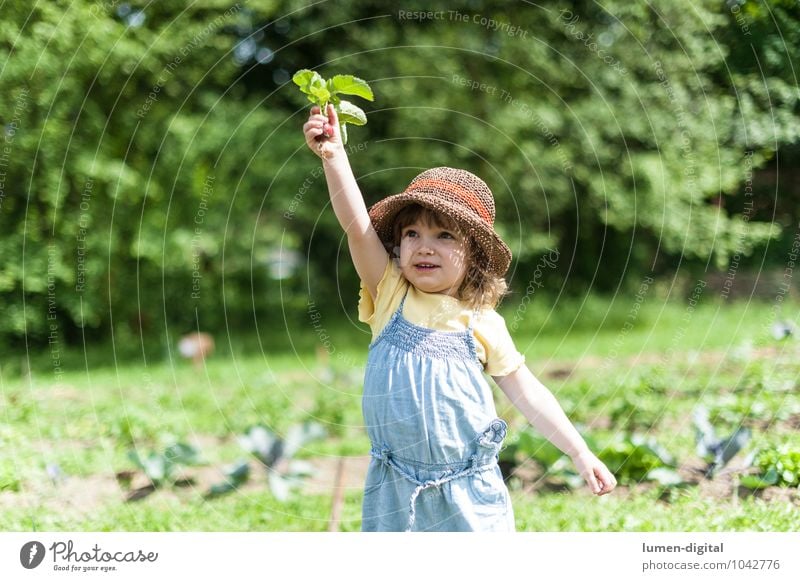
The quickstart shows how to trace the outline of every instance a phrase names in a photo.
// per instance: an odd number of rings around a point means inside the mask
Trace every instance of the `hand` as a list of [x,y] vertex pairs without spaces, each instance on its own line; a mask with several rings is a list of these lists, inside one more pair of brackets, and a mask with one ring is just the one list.
[[321,114],[319,106],[312,106],[308,121],[304,124],[303,129],[308,147],[317,155],[324,159],[329,159],[343,150],[343,146],[337,114],[333,105],[328,103],[327,117]]
[[592,452],[587,449],[572,458],[573,462],[593,493],[599,496],[610,493],[616,486],[617,482],[613,475],[608,469],[603,462],[598,459]]

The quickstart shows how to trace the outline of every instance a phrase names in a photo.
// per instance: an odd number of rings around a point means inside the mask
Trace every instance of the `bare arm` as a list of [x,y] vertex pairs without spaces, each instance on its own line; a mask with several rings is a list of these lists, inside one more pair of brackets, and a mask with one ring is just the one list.
[[[319,113],[319,107],[313,107],[308,121],[303,128],[308,146],[321,157],[334,213],[347,236],[351,256],[359,276],[374,299],[377,293],[377,288],[389,258],[388,254],[373,227],[362,195],[353,173],[345,150],[342,143],[337,117],[333,106],[329,105],[327,118]],[[327,127],[333,127],[334,132],[333,136],[323,137],[323,129]]]
[[616,485],[616,480],[604,464],[592,453],[583,439],[572,424],[551,392],[537,380],[526,366],[522,365],[518,370],[506,376],[493,377],[500,388],[531,424],[538,431],[562,451],[570,456],[581,474],[587,482],[594,493],[600,495],[609,493]]

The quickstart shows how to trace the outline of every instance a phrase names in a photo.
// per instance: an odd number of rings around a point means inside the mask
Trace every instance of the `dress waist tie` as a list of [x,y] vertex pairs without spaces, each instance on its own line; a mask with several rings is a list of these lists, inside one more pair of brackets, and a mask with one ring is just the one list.
[[410,507],[408,523],[405,532],[410,532],[413,526],[415,519],[415,506],[417,498],[422,491],[428,488],[438,487],[446,483],[481,472],[491,470],[496,466],[496,457],[492,457],[489,462],[479,464],[477,454],[473,454],[470,458],[470,465],[454,473],[435,480],[420,481],[406,472],[397,464],[388,448],[382,448],[380,451],[373,449],[369,452],[372,456],[379,460],[416,486],[410,498]]

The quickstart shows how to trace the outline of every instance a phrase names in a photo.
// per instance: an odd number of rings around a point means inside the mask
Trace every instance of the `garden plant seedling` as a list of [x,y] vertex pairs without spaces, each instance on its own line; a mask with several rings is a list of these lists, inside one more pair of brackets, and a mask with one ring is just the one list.
[[[367,121],[364,111],[349,101],[341,99],[339,95],[353,95],[372,101],[374,100],[373,92],[366,81],[352,75],[336,75],[326,80],[319,73],[307,69],[303,69],[296,72],[293,76],[293,81],[307,97],[310,102],[319,106],[321,112],[326,112],[328,103],[333,104],[339,120],[343,143],[347,144],[347,134],[346,127],[348,123],[359,126],[365,125]],[[330,138],[334,135],[333,126],[326,126],[325,135]]]

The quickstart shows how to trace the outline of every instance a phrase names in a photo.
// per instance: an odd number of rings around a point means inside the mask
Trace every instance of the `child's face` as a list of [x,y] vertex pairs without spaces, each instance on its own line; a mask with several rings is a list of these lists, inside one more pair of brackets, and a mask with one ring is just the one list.
[[454,230],[418,221],[401,229],[400,254],[400,268],[406,279],[418,289],[424,292],[445,294],[457,298],[459,288],[465,277],[467,270],[467,245],[462,233]]

